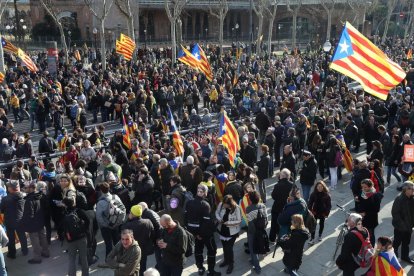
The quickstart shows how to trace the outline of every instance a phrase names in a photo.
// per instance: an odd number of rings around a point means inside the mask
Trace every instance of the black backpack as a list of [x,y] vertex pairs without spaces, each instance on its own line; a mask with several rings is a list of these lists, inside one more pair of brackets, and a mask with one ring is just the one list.
[[[88,203],[86,197],[83,192],[76,190],[76,196],[75,201],[76,207],[83,210],[87,210],[88,208]],[[67,195],[69,191],[69,189],[66,194],[67,197]]]
[[187,241],[187,245],[185,253],[185,257],[191,257],[189,256],[193,255],[195,247],[195,240],[194,235],[187,230],[188,229],[183,228],[184,234],[185,237]]
[[63,226],[64,236],[67,240],[68,242],[72,242],[80,239],[86,237],[86,228],[85,221],[81,219],[78,215],[76,210],[75,210],[68,212],[63,219]]
[[256,229],[266,229],[266,227],[268,222],[267,218],[264,214],[261,208],[260,207],[257,211],[257,215],[254,221],[254,226],[255,224]]

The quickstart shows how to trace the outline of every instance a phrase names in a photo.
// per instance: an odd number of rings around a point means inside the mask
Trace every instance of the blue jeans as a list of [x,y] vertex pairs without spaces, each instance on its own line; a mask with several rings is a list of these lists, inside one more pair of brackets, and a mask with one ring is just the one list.
[[396,181],[401,182],[401,179],[396,170],[397,168],[398,167],[388,166],[387,167],[387,181],[389,184],[391,177],[391,175],[395,175],[393,176],[398,180]]
[[117,243],[120,239],[120,234],[118,233],[118,229],[113,229],[105,227],[103,227],[99,230],[101,230],[101,234],[105,244],[106,252],[106,256],[110,253],[114,245],[118,244]]
[[0,276],[7,276],[7,273],[5,263],[4,256],[2,251],[0,251]]
[[303,198],[306,202],[307,204],[309,199],[311,189],[313,185],[312,184],[310,185],[307,183],[301,183],[302,189]]
[[255,239],[253,234],[248,233],[248,243],[250,254],[251,262],[255,269],[260,271],[261,269],[258,258],[258,255],[254,253],[254,245]]
[[31,130],[35,129],[34,128],[34,124],[36,120],[36,114],[35,112],[31,112],[30,115],[30,120]]

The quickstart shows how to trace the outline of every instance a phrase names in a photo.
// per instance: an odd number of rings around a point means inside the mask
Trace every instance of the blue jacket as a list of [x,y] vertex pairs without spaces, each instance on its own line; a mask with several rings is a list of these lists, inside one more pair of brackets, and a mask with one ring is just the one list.
[[286,234],[288,234],[290,229],[291,223],[291,217],[296,214],[299,214],[304,215],[307,211],[307,206],[305,201],[301,198],[300,198],[286,204],[283,210],[278,217],[278,222],[280,226],[279,238]]

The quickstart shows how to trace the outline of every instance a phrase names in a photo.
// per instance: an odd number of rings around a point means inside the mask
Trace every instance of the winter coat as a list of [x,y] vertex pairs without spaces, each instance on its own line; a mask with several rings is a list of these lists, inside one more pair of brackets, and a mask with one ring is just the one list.
[[18,228],[21,224],[21,222],[23,215],[25,202],[23,194],[24,193],[19,192],[15,193],[10,193],[6,196],[2,198],[0,205],[0,210],[4,215],[4,223],[6,227],[9,227],[14,229]]
[[[202,181],[202,170],[197,166],[193,164],[188,164],[179,168],[179,175],[181,178],[183,185],[190,191],[194,194],[196,193],[197,188],[198,184]],[[195,169],[194,178],[191,174],[192,169],[193,170]]]
[[280,179],[279,181],[274,187],[271,195],[274,202],[272,206],[272,214],[277,214],[281,213],[283,209],[287,202],[287,199],[291,190],[292,190],[293,185],[294,184],[287,179],[285,177],[284,179]]
[[317,170],[318,168],[317,163],[314,157],[312,155],[308,160],[304,160],[300,174],[300,183],[303,185],[307,185],[311,186],[313,185],[316,178]]
[[363,216],[363,220],[362,222],[364,227],[369,228],[374,228],[379,225],[378,224],[378,214],[380,210],[380,206],[383,195],[380,193],[375,193],[366,199],[365,199],[360,196],[358,196],[359,200],[358,210],[356,210],[360,213],[365,213],[365,216]]
[[370,170],[366,168],[364,169],[358,169],[354,174],[354,175],[351,188],[354,196],[359,196],[361,193],[361,184],[362,180],[371,178],[371,172],[369,171]]
[[331,210],[331,198],[329,194],[330,193],[327,193],[315,191],[310,196],[310,198],[308,204],[309,210],[314,214],[315,218],[319,219],[322,218],[326,218],[328,217]]
[[[353,230],[358,231],[356,227],[349,230],[345,236],[342,246],[340,255],[336,258],[336,263],[339,269],[343,270],[348,272],[357,270],[360,266],[354,260],[353,256],[357,256],[362,244],[361,240],[357,237],[355,233],[352,232]],[[359,231],[365,239],[369,236],[366,230],[362,231]]]
[[[137,275],[140,269],[141,251],[140,247],[137,241],[134,241],[132,245],[127,249],[124,248],[120,240],[113,248],[106,258],[106,262],[110,267],[114,269],[114,276]],[[120,268],[120,264],[126,265]]]
[[154,253],[154,238],[155,232],[154,227],[149,219],[145,219],[136,217],[122,225],[121,229],[129,229],[133,231],[135,241],[138,241],[139,246],[141,249],[142,256],[148,256]]
[[162,194],[165,196],[169,194],[170,190],[170,178],[174,175],[174,171],[171,165],[169,163],[166,168],[162,169],[160,169],[160,174],[161,182]]
[[185,211],[185,220],[187,228],[193,235],[199,235],[204,238],[210,237],[214,234],[215,230],[215,226],[212,218],[211,217],[211,208],[209,203],[205,199],[195,196],[194,200],[189,201],[186,206]]
[[154,239],[156,239],[159,237],[161,229],[160,221],[160,217],[159,216],[156,212],[152,210],[147,208],[142,213],[142,218],[145,219],[149,219],[151,222],[154,228]]
[[414,197],[409,198],[402,192],[394,201],[391,212],[392,216],[392,224],[394,228],[400,231],[405,232],[411,232],[414,225]]
[[299,268],[302,263],[302,259],[304,246],[305,242],[309,239],[310,235],[309,231],[305,228],[303,229],[294,229],[291,231],[289,239],[285,240],[286,241],[281,241],[281,246],[284,252],[283,261],[284,265],[291,270],[295,270],[299,269]]
[[136,203],[143,202],[145,202],[150,206],[152,202],[152,196],[155,184],[154,185],[154,181],[150,175],[147,175],[140,181],[137,180],[133,182],[132,190],[135,191],[135,196],[133,201]]
[[[113,195],[108,192],[107,194],[102,194],[98,201],[96,205],[96,218],[99,228],[105,227],[106,228],[110,228],[109,223],[108,217],[109,201],[113,199]],[[116,201],[120,201],[122,202],[118,196],[114,195]]]
[[171,232],[171,229],[162,229],[160,238],[164,240],[165,243],[167,243],[167,248],[161,249],[162,255],[162,261],[165,265],[183,268],[186,257],[185,259],[185,254],[187,246],[187,238],[186,240],[184,229],[176,221],[177,225]]
[[280,230],[279,235],[281,237],[289,232],[289,231],[291,224],[291,217],[296,214],[300,214],[303,215],[305,214],[307,210],[307,206],[305,201],[301,198],[293,200],[293,201],[286,204],[283,210],[279,215],[277,220],[280,226]]
[[23,231],[30,233],[38,232],[44,227],[45,221],[44,223],[45,213],[44,206],[42,206],[42,198],[45,195],[41,192],[36,193],[32,192],[34,193],[30,193],[24,198],[25,200],[24,210],[21,222],[21,226]]
[[252,145],[248,145],[245,147],[242,146],[242,147],[240,151],[240,157],[243,161],[243,163],[244,163],[250,167],[253,168],[257,160],[257,154],[255,151],[254,147],[250,146]]
[[269,171],[270,163],[270,158],[269,154],[263,154],[260,159],[260,160],[257,164],[258,168],[257,175],[260,180],[264,180],[270,177]]
[[293,154],[293,152],[292,152],[287,155],[283,154],[283,159],[281,163],[280,171],[285,168],[289,169],[291,171],[293,178],[296,174],[296,160]]

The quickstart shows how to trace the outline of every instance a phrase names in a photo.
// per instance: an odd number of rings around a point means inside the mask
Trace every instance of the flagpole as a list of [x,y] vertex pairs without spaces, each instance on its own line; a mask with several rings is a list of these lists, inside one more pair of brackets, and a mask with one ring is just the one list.
[[3,44],[1,41],[2,35],[1,33],[0,40],[0,70],[3,74],[5,71],[4,57]]

